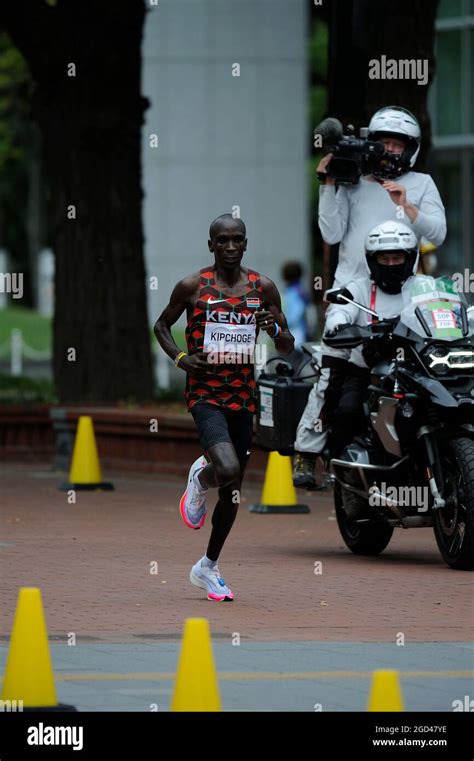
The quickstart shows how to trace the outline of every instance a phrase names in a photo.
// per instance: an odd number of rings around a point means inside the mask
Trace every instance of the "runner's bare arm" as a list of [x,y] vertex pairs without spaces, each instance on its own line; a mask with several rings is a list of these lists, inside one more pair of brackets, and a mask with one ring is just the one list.
[[[190,300],[198,288],[199,278],[199,273],[195,273],[184,278],[176,284],[172,292],[169,303],[165,308],[157,320],[154,326],[154,333],[159,343],[168,356],[173,360],[182,350],[175,342],[171,332],[171,328],[177,321],[190,304]],[[185,357],[179,362],[179,366],[189,371],[192,367],[195,371],[199,369],[204,370],[208,370],[208,365],[204,358],[200,356],[203,353],[199,352],[192,357],[192,364],[188,369],[185,364],[189,364],[190,360]]]
[[261,276],[261,283],[264,297],[267,309],[256,312],[257,323],[261,329],[265,330],[272,338],[275,331],[275,323],[282,329],[279,335],[274,339],[275,347],[279,353],[288,354],[292,352],[294,348],[294,338],[289,330],[286,318],[281,309],[281,300],[279,292],[276,286],[272,280],[265,276]]

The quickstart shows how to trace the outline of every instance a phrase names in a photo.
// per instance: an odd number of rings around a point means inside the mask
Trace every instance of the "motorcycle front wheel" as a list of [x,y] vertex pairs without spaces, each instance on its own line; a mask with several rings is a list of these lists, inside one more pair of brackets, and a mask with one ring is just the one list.
[[368,501],[343,489],[337,481],[334,486],[334,498],[337,523],[342,537],[346,545],[354,554],[370,556],[378,555],[386,548],[390,541],[393,533],[393,528],[388,523],[374,522],[358,524],[348,516],[344,508],[344,498],[350,498],[352,502],[357,501],[361,516],[367,511]]
[[446,502],[445,508],[434,509],[434,520],[433,527],[439,550],[445,562],[453,569],[473,571],[474,565],[474,441],[466,438],[460,438],[447,443],[441,454],[443,476],[445,480],[445,486],[443,496]]

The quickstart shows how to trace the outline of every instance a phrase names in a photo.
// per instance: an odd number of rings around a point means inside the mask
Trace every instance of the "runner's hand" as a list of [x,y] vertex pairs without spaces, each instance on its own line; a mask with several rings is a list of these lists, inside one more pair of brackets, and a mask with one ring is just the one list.
[[177,365],[186,372],[194,376],[202,375],[210,369],[210,365],[207,359],[207,353],[201,351],[190,355],[184,355]]
[[269,311],[263,308],[256,311],[255,314],[257,326],[258,328],[263,330],[270,334],[275,333],[275,320],[273,314]]

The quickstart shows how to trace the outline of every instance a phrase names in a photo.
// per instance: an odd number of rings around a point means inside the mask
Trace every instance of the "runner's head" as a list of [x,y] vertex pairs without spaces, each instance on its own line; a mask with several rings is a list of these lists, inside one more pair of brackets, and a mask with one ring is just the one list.
[[371,279],[384,291],[391,294],[400,293],[403,284],[408,278],[416,273],[418,258],[418,240],[412,229],[400,222],[387,221],[375,227],[368,233],[365,243],[366,257]]
[[223,214],[216,218],[210,225],[208,246],[210,251],[214,254],[216,264],[224,268],[233,269],[240,266],[240,262],[247,247],[246,227],[243,221],[239,218],[235,218],[230,214]]

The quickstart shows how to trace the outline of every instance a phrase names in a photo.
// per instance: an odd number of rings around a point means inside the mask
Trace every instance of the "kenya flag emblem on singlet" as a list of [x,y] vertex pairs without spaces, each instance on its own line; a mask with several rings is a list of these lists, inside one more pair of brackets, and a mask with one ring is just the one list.
[[248,298],[247,297],[246,302],[248,308],[258,308],[260,305],[260,299],[258,298]]

